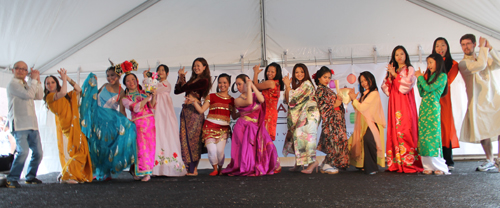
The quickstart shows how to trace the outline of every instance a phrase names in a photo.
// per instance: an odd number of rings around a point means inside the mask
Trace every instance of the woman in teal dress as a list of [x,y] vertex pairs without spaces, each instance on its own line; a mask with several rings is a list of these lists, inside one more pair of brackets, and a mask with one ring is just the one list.
[[418,80],[417,85],[422,100],[419,111],[418,127],[419,133],[418,147],[424,169],[423,173],[429,175],[433,172],[437,175],[449,174],[448,172],[448,168],[442,155],[441,125],[441,111],[440,98],[446,94],[447,82],[447,77],[444,66],[443,57],[435,52],[427,57],[427,70],[424,75],[419,69],[415,74]]
[[[128,168],[136,161],[136,128],[134,123],[121,113],[117,111],[120,96],[116,93],[113,94],[103,87],[100,93],[98,92],[96,76],[91,72],[82,86],[83,95],[80,108],[82,132],[88,137],[89,151],[93,169],[93,174],[96,180],[110,180],[112,176],[119,173],[124,169]],[[119,75],[114,71],[115,65],[107,69],[107,74],[113,74],[118,76],[116,80],[119,84]],[[110,85],[114,84],[108,79]]]

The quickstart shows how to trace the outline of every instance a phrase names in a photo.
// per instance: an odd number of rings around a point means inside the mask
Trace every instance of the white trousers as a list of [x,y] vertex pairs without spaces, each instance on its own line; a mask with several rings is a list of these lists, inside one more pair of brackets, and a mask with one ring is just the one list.
[[428,170],[435,171],[439,170],[445,173],[445,174],[449,174],[448,171],[448,166],[446,165],[446,161],[442,158],[441,157],[437,157],[421,156],[423,166],[424,170]]
[[226,140],[221,140],[216,144],[212,143],[206,144],[207,149],[208,153],[208,158],[212,166],[213,165],[223,166],[225,157],[224,150],[226,142]]

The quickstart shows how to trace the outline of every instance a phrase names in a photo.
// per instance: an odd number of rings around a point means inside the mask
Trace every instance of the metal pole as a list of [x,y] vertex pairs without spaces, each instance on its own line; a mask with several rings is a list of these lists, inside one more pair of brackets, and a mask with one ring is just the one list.
[[266,50],[267,52],[266,44],[266,40],[265,23],[265,19],[264,0],[260,0],[260,13],[261,31],[261,57],[262,61],[261,62],[261,66],[267,66],[267,57]]

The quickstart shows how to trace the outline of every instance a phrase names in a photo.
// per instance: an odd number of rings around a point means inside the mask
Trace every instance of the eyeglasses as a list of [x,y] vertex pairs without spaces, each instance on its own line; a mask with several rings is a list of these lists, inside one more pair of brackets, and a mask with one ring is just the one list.
[[16,67],[15,70],[28,71],[28,70],[29,69],[25,68]]

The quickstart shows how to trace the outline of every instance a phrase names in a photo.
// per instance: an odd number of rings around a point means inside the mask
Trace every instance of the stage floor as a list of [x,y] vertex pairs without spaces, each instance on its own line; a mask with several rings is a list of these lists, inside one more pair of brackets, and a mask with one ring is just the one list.
[[367,175],[352,168],[335,175],[316,173],[308,175],[297,172],[290,172],[285,167],[282,173],[273,176],[251,177],[208,176],[209,169],[200,170],[198,177],[154,177],[148,182],[134,181],[128,172],[121,173],[118,178],[105,182],[96,182],[85,184],[72,185],[56,183],[57,172],[38,176],[45,183],[40,185],[28,185],[21,181],[22,188],[16,189],[0,188],[0,207],[190,207],[356,207],[500,207],[500,175],[497,169],[486,172],[476,172],[475,169],[482,161],[458,161],[451,175],[443,176],[381,172],[375,175]]

